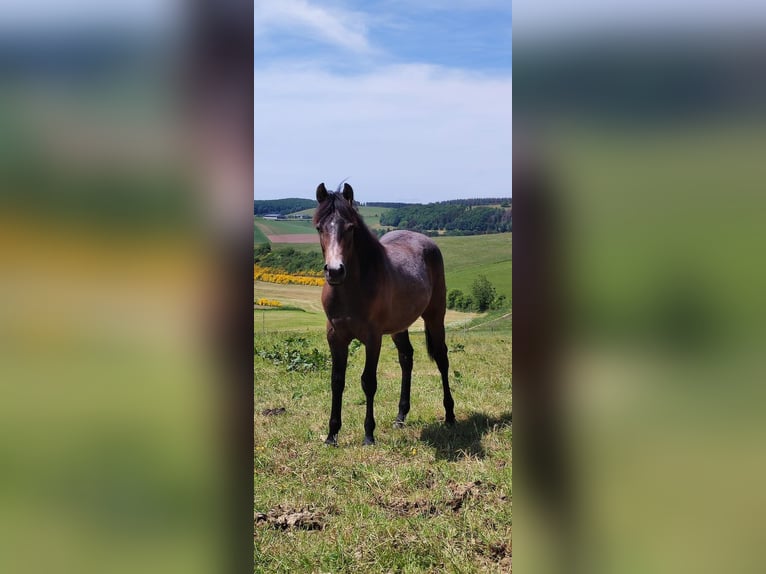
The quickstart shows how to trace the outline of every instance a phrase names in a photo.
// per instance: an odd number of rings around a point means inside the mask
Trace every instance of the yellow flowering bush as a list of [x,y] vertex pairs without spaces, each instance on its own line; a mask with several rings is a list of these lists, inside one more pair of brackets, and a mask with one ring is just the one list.
[[274,307],[281,307],[282,303],[277,300],[272,300],[265,298],[260,298],[255,301],[255,305]]
[[303,275],[295,275],[269,268],[265,268],[255,264],[254,267],[254,280],[258,280],[271,283],[282,284],[308,285],[313,286],[320,286],[324,285],[324,279],[320,277],[307,276]]

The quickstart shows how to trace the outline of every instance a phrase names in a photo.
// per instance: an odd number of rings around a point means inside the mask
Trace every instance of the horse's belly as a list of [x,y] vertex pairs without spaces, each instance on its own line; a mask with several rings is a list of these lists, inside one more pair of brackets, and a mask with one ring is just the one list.
[[430,301],[430,297],[419,296],[414,296],[410,295],[392,299],[387,309],[383,310],[381,323],[383,327],[384,334],[394,334],[408,329],[424,312]]

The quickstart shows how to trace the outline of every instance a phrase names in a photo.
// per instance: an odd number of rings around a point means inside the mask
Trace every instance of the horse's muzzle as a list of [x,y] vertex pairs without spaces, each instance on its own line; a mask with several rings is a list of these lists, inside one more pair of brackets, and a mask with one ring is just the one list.
[[345,266],[341,263],[338,267],[334,268],[327,265],[324,266],[325,276],[327,282],[332,285],[337,285],[343,282],[346,276],[346,270]]

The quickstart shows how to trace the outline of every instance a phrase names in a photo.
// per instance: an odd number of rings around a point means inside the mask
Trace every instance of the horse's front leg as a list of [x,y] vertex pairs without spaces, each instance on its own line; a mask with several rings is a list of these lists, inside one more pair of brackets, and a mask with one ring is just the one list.
[[366,357],[364,370],[361,378],[362,388],[366,397],[366,415],[364,424],[365,432],[364,445],[371,445],[375,443],[374,436],[375,423],[374,416],[374,398],[377,388],[377,369],[381,346],[382,334],[376,333],[368,336],[364,342],[366,349]]
[[342,397],[345,386],[345,378],[348,356],[348,350],[350,339],[341,337],[332,329],[328,329],[327,338],[330,348],[332,360],[331,386],[332,396],[332,403],[328,435],[325,441],[325,445],[337,446],[337,436],[342,424],[341,414],[342,404]]

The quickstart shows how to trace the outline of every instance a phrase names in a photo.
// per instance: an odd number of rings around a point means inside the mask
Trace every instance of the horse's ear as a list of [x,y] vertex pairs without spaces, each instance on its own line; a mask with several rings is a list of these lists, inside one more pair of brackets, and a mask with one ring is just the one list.
[[348,202],[353,204],[353,189],[348,183],[344,183],[343,192],[343,196]]
[[327,190],[324,183],[320,183],[318,187],[317,186],[316,195],[317,201],[320,203],[324,201],[327,198],[328,194]]

